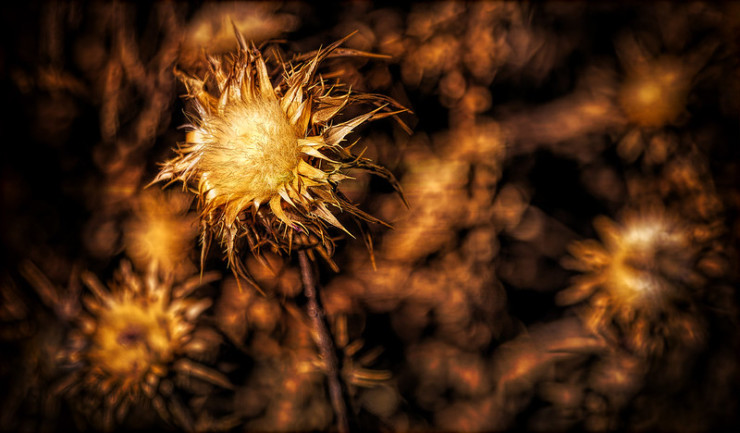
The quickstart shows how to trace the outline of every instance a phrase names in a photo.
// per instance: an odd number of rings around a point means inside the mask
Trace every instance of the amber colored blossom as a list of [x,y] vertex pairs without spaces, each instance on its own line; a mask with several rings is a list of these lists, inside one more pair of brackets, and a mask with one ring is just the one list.
[[135,203],[133,216],[126,224],[123,237],[126,252],[138,269],[145,270],[153,270],[177,276],[191,275],[195,268],[189,258],[197,230],[197,218],[188,212],[191,201],[190,197],[177,191],[162,192],[157,190],[147,190],[140,195]]
[[645,127],[661,127],[673,122],[684,112],[688,93],[690,89],[692,76],[679,59],[668,56],[664,56],[651,61],[641,62],[635,66],[634,70],[628,72],[627,78],[620,88],[619,97],[619,102],[628,119],[638,125]]
[[[322,50],[269,66],[258,49],[251,46],[237,33],[240,47],[235,56],[229,59],[208,58],[210,71],[204,78],[180,74],[192,103],[190,131],[174,158],[164,163],[155,181],[179,181],[196,188],[202,220],[204,252],[212,235],[216,235],[226,251],[230,265],[235,272],[245,276],[247,271],[237,257],[239,239],[244,237],[252,252],[257,253],[265,244],[277,251],[289,251],[296,246],[309,247],[329,260],[333,246],[329,226],[347,231],[333,212],[346,212],[361,222],[382,222],[355,207],[337,188],[339,182],[347,178],[346,171],[353,168],[366,170],[387,178],[396,186],[391,173],[359,155],[353,155],[343,144],[345,137],[360,125],[372,119],[394,114],[387,109],[396,103],[385,97],[351,92],[338,83],[332,85],[316,72],[319,64],[330,55],[358,53],[338,48],[343,39]],[[341,123],[334,120],[345,109],[362,101],[378,107]]]
[[162,281],[154,273],[141,277],[133,272],[130,263],[124,262],[114,280],[106,287],[91,272],[82,273],[82,279],[93,295],[82,297],[87,311],[78,315],[76,327],[70,335],[69,349],[64,357],[74,370],[60,385],[61,389],[73,395],[82,392],[97,404],[83,404],[82,410],[101,410],[90,415],[99,421],[104,428],[110,428],[115,420],[120,421],[132,405],[148,400],[164,419],[187,426],[188,420],[180,416],[183,408],[168,399],[172,386],[166,378],[170,372],[196,377],[224,387],[231,387],[227,379],[218,372],[196,362],[186,356],[191,353],[200,353],[207,342],[198,338],[208,334],[196,334],[196,318],[212,304],[210,298],[194,299],[189,297],[195,289],[215,278],[213,274],[198,275],[173,288],[168,281]]
[[588,306],[582,310],[586,326],[594,332],[625,345],[628,349],[641,354],[661,353],[668,341],[679,339],[686,345],[696,345],[703,340],[704,327],[695,300],[699,295],[698,288],[704,285],[705,279],[696,266],[706,246],[702,235],[705,231],[702,226],[685,222],[679,217],[657,205],[625,213],[621,225],[605,217],[597,217],[594,224],[604,243],[588,240],[574,243],[569,249],[573,257],[564,264],[585,274],[575,279],[572,286],[559,294],[558,299],[562,304],[571,304],[588,299]]
[[[675,22],[660,20],[658,27],[659,33],[650,36],[650,32],[641,36],[628,33],[618,39],[615,46],[624,75],[617,91],[615,100],[629,128],[617,144],[617,153],[626,161],[632,163],[642,156],[642,162],[648,165],[662,165],[686,145],[670,127],[685,123],[690,116],[688,102],[694,86],[702,80],[700,72],[706,65],[716,48],[711,42],[697,44],[689,50],[683,43],[678,43],[674,37],[681,38],[679,29],[674,28]],[[660,52],[651,41],[663,40]]]

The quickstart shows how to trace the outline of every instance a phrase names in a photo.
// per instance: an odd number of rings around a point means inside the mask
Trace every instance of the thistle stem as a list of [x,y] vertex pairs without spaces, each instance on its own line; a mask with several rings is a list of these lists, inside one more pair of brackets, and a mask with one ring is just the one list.
[[325,364],[330,398],[336,418],[337,429],[341,433],[349,433],[349,424],[347,408],[349,407],[346,389],[341,380],[339,372],[339,365],[335,345],[327,324],[325,312],[319,296],[312,264],[308,258],[305,250],[299,250],[298,255],[300,264],[302,280],[304,287],[304,293],[308,301],[307,310],[315,331],[318,336],[318,343],[319,353]]

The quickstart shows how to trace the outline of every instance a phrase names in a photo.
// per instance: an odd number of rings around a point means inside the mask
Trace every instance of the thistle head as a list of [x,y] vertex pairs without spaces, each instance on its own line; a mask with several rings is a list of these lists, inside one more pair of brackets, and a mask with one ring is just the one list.
[[640,126],[647,127],[662,127],[675,121],[684,112],[691,83],[691,75],[687,69],[678,59],[665,56],[649,62],[643,62],[629,72],[619,91],[619,102],[625,114],[630,121]]
[[215,275],[196,276],[173,288],[168,280],[162,280],[153,272],[143,277],[133,272],[130,263],[124,262],[114,280],[105,285],[89,272],[82,273],[82,280],[91,292],[82,297],[87,311],[77,316],[69,338],[69,346],[64,357],[73,369],[67,380],[62,381],[65,392],[76,395],[75,401],[86,396],[97,404],[82,404],[81,411],[94,411],[89,414],[106,428],[110,428],[115,421],[121,421],[132,404],[148,400],[164,419],[172,418],[166,411],[158,411],[166,406],[164,400],[172,385],[167,378],[171,372],[197,376],[222,386],[230,386],[221,374],[193,361],[188,356],[206,343],[195,332],[197,318],[212,304],[209,298],[196,299],[189,297],[195,288],[215,279]]
[[[334,227],[347,232],[334,213],[346,212],[361,222],[381,222],[357,208],[337,189],[338,183],[347,178],[346,171],[355,168],[367,170],[387,178],[398,190],[398,186],[390,172],[359,156],[352,155],[344,140],[356,127],[372,119],[397,114],[390,107],[401,108],[393,100],[380,96],[354,93],[343,89],[341,82],[330,86],[316,70],[321,62],[337,50],[342,40],[314,53],[296,57],[293,61],[268,63],[256,47],[250,47],[238,33],[239,49],[234,57],[227,59],[209,58],[210,73],[203,77],[195,77],[180,73],[193,103],[188,134],[176,157],[164,163],[155,181],[180,181],[195,188],[199,197],[204,252],[212,235],[216,236],[226,251],[231,268],[245,277],[245,270],[236,256],[243,237],[254,254],[265,244],[280,252],[296,247],[311,247],[327,259],[332,255],[333,243],[328,228]],[[371,111],[340,123],[333,122],[345,108],[361,102],[376,106]]]
[[668,340],[680,340],[687,346],[697,345],[703,341],[704,325],[696,310],[701,288],[706,282],[697,264],[701,259],[705,245],[696,235],[705,229],[700,225],[689,223],[659,206],[650,206],[637,211],[626,212],[620,224],[605,217],[597,218],[594,224],[604,243],[589,240],[575,243],[569,248],[574,258],[564,264],[585,274],[576,278],[573,285],[558,295],[559,303],[571,304],[588,299],[588,304],[582,311],[587,326],[596,333],[610,338],[619,336],[628,349],[643,355],[658,354],[665,348]]
[[160,272],[164,275],[171,275],[181,277],[192,274],[194,267],[188,256],[197,230],[196,217],[187,212],[192,199],[179,191],[146,190],[135,201],[133,215],[125,225],[123,239],[127,255],[131,258],[137,269]]

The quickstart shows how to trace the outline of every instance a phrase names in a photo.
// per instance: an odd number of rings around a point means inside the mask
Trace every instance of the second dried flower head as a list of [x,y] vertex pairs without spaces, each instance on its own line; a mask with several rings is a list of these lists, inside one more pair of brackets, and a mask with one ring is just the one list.
[[[371,119],[391,115],[396,103],[386,97],[350,92],[340,84],[328,85],[317,71],[317,67],[328,56],[336,53],[341,41],[309,55],[301,56],[290,62],[277,61],[270,68],[258,48],[249,45],[237,34],[240,44],[237,54],[229,59],[208,58],[209,73],[202,78],[180,74],[195,108],[185,143],[177,149],[177,156],[164,163],[155,181],[181,181],[186,185],[197,185],[202,222],[203,247],[205,252],[211,235],[215,234],[225,249],[231,268],[243,275],[245,271],[237,257],[241,237],[255,254],[266,244],[278,251],[288,251],[297,246],[315,248],[324,258],[330,256],[334,245],[326,229],[332,226],[346,231],[332,211],[347,212],[360,221],[381,222],[357,208],[337,190],[338,183],[347,177],[346,170],[354,168],[364,169],[386,178],[397,188],[397,184],[390,172],[367,159],[353,155],[342,144],[346,136],[359,125]],[[371,104],[377,108],[339,124],[332,124],[332,120],[345,108],[359,102]]]

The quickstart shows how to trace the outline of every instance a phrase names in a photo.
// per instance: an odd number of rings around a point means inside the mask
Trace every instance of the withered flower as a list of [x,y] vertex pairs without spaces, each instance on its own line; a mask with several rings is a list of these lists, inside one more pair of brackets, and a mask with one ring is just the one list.
[[[626,122],[627,131],[617,144],[617,153],[628,162],[634,162],[642,155],[643,162],[649,165],[663,164],[675,153],[681,144],[679,138],[667,127],[680,125],[688,119],[690,114],[688,103],[692,88],[696,85],[699,72],[707,62],[713,50],[712,45],[701,45],[690,51],[676,49],[659,52],[649,49],[642,39],[631,35],[626,35],[616,43],[617,52],[625,75],[617,90],[616,99]],[[671,32],[663,28],[661,32],[664,36]]]
[[149,190],[142,193],[135,202],[133,216],[125,225],[123,238],[126,252],[138,269],[142,270],[160,272],[178,277],[188,276],[193,273],[194,267],[189,258],[192,244],[198,228],[196,216],[187,212],[191,202],[190,197],[178,191],[163,192],[156,190]]
[[644,61],[635,65],[634,70],[630,70],[625,82],[620,89],[619,102],[629,120],[642,127],[661,127],[676,120],[685,109],[686,101],[691,85],[691,73],[679,59],[667,56],[663,56],[651,62]]
[[[263,245],[268,244],[277,252],[290,251],[294,246],[311,247],[328,260],[334,245],[327,228],[334,227],[346,231],[331,209],[349,213],[360,222],[381,222],[350,203],[337,188],[339,182],[347,178],[346,171],[353,168],[363,169],[384,177],[398,187],[390,172],[367,159],[354,155],[342,144],[346,136],[363,122],[396,114],[388,106],[400,108],[395,102],[382,96],[351,92],[338,83],[331,85],[317,72],[318,64],[331,55],[359,55],[355,51],[337,48],[346,38],[322,50],[297,57],[292,61],[268,63],[254,44],[250,47],[238,32],[239,50],[231,59],[208,58],[210,73],[201,79],[180,73],[194,107],[185,144],[177,148],[177,156],[164,164],[155,181],[181,181],[186,185],[196,185],[202,219],[202,246],[205,254],[212,233],[218,237],[227,254],[229,263],[235,273],[246,276],[246,270],[237,258],[237,240],[244,237],[253,253],[257,254]],[[336,125],[331,123],[343,109],[360,102],[378,106],[373,110]]]
[[575,259],[566,261],[565,266],[587,273],[575,279],[573,285],[558,295],[559,303],[571,304],[588,299],[589,303],[582,311],[586,327],[597,334],[624,345],[630,350],[641,355],[660,354],[667,342],[681,340],[687,347],[696,346],[703,341],[705,330],[696,302],[706,281],[698,265],[708,244],[702,235],[708,230],[700,224],[686,222],[676,215],[657,205],[625,213],[622,225],[603,217],[597,218],[594,224],[603,241],[603,245],[593,240],[574,243],[569,250]]
[[60,385],[60,390],[73,395],[80,393],[90,399],[81,409],[97,411],[89,415],[107,429],[113,426],[114,421],[121,421],[131,405],[148,401],[163,418],[187,427],[190,423],[181,404],[171,397],[173,385],[168,378],[170,372],[195,377],[223,387],[232,387],[222,374],[188,358],[188,354],[198,352],[208,342],[197,339],[195,320],[212,304],[210,298],[194,299],[189,297],[196,288],[216,278],[212,273],[193,277],[175,288],[152,273],[143,278],[133,273],[129,262],[124,261],[116,278],[106,287],[90,272],[83,273],[82,280],[93,294],[82,297],[88,313],[79,314],[76,319],[77,325],[71,333],[69,347],[64,357],[74,370]]

